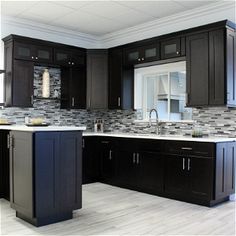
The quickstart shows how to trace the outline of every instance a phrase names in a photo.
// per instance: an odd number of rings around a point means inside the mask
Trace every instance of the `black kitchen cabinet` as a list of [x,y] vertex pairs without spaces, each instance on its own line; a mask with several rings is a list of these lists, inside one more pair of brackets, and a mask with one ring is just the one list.
[[137,47],[124,49],[124,65],[126,66],[149,62],[159,60],[160,58],[160,56],[159,43],[156,41],[145,44],[145,43],[142,45]]
[[118,186],[125,187],[133,189],[137,189],[138,173],[139,168],[137,159],[139,154],[135,152],[136,151],[131,149],[131,150],[126,149],[119,145],[118,146],[117,154],[116,169],[116,182]]
[[112,48],[114,49],[109,49],[108,54],[108,70],[109,74],[108,75],[108,105],[109,109],[121,109],[122,88],[123,68],[123,53],[122,48]]
[[64,66],[74,67],[81,66],[85,65],[85,53],[86,52],[77,50],[61,49],[57,48],[55,49],[54,58],[55,64],[59,65]]
[[9,137],[9,131],[1,130],[0,133],[0,198],[4,198],[8,200],[9,200],[10,196],[9,189],[10,183],[9,176],[9,140],[8,135]]
[[72,218],[72,211],[81,208],[82,162],[81,143],[82,137],[81,132],[36,132],[36,133],[17,131],[10,131],[11,140],[10,144],[11,148],[10,155],[10,174],[11,178],[10,182],[11,190],[11,207],[16,210],[16,216],[23,219],[36,226],[40,226]]
[[28,60],[40,63],[52,63],[53,61],[53,48],[41,45],[36,45],[28,44],[16,41],[14,44],[14,57],[15,59]]
[[101,49],[97,49],[95,50],[88,50],[87,53],[87,109],[107,109],[108,107],[108,51],[106,50]]
[[100,178],[102,182],[113,184],[115,180],[115,173],[116,153],[116,149],[115,142],[111,139],[106,139],[107,138],[97,141],[99,142],[99,146],[100,166]]
[[207,106],[209,102],[208,96],[209,86],[208,82],[209,76],[208,69],[209,71],[209,56],[208,52],[209,48],[208,37],[208,33],[201,33],[193,35],[186,37],[186,71],[187,93],[187,98],[186,105],[191,107],[192,106]]
[[98,181],[100,174],[100,161],[99,150],[96,137],[83,137],[82,145],[83,151],[83,172],[82,170],[83,175],[83,179],[82,183],[85,184],[92,183]]
[[185,170],[184,172],[186,159],[185,158],[178,155],[171,155],[171,154],[165,156],[165,192],[172,195],[172,194],[184,196],[186,193],[187,183],[186,178],[186,174]]
[[217,151],[216,149],[217,154],[216,165],[216,178],[215,195],[216,199],[219,198],[227,197],[229,194],[233,194],[235,191],[235,155],[236,145],[233,141],[232,143],[221,143],[217,145]]
[[141,189],[144,191],[157,194],[159,193],[163,193],[164,189],[164,160],[163,155],[164,154],[153,151],[149,150],[151,151],[141,151],[138,155],[138,163],[139,167],[138,184],[139,184]]
[[13,68],[8,71],[8,69],[5,78],[6,93],[5,95],[6,100],[5,102],[6,106],[23,107],[32,107],[33,105],[33,85],[34,71],[33,62],[20,60],[14,60],[13,63]]
[[86,67],[82,66],[80,67],[62,67],[61,70],[61,108],[66,109],[85,109],[86,107]]
[[186,55],[185,54],[185,38],[183,37],[178,37],[170,39],[166,39],[162,41],[161,42],[161,59],[166,59],[178,57]]

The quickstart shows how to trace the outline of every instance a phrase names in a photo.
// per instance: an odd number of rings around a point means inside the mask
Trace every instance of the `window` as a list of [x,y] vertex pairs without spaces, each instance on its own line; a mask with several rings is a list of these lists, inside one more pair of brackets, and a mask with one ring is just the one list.
[[[4,80],[3,82],[4,75],[2,74],[0,74],[0,106],[2,102],[3,104],[4,102]],[[4,45],[3,40],[0,45],[0,69],[1,69],[5,68],[3,67],[4,55],[3,53],[4,49]]]
[[[150,110],[154,108],[157,109],[159,118],[161,120],[171,121],[188,120],[192,120],[192,108],[185,108],[186,102],[186,62],[176,62],[178,63],[173,63],[153,66],[142,68],[135,69],[135,108],[141,112],[141,116],[142,120],[148,120]],[[154,112],[152,115],[155,116]]]

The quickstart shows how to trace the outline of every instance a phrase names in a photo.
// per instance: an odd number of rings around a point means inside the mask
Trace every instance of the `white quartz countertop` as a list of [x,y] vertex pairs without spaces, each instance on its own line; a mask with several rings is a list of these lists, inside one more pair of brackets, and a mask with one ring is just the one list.
[[0,125],[0,130],[6,130],[23,131],[35,132],[50,131],[82,131],[86,130],[86,127],[84,126],[79,127],[73,126],[47,126],[41,127],[37,126],[33,127],[29,127],[25,125]]
[[236,141],[236,138],[229,138],[213,136],[214,137],[195,138],[186,136],[170,135],[165,135],[145,134],[138,134],[118,133],[101,133],[89,132],[85,132],[84,131],[83,136],[93,136],[112,137],[131,138],[153,139],[158,140],[168,140],[183,141],[202,142],[209,142],[213,143],[224,142],[229,142]]

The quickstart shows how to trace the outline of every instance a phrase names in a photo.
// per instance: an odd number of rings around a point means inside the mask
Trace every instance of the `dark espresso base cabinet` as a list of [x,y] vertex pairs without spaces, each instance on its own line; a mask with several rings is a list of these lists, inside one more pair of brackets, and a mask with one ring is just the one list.
[[0,198],[4,198],[8,200],[9,200],[10,197],[9,192],[9,154],[8,137],[9,131],[5,130],[0,130]]
[[10,153],[10,173],[11,207],[16,210],[16,216],[21,218],[36,226],[41,226],[65,220],[72,218],[72,211],[82,207],[82,199],[81,195],[82,191],[82,159],[81,146],[82,136],[81,132],[75,131],[53,132],[34,132],[12,131],[10,134],[10,144],[11,148]]
[[[229,196],[235,192],[235,158],[236,142],[227,142],[211,143],[183,141],[153,140],[145,140],[134,138],[96,137],[97,147],[93,160],[100,164],[96,167],[100,168],[100,176],[93,180],[116,186],[183,201],[208,206],[213,206],[219,203],[229,200]],[[83,137],[89,147],[89,137]]]

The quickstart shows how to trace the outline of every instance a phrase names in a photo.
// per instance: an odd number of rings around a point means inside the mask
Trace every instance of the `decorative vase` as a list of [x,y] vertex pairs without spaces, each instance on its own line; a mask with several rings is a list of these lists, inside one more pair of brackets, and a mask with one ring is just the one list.
[[49,98],[50,96],[50,77],[48,69],[45,69],[43,73],[42,80],[43,80],[42,83],[42,97],[45,98]]

